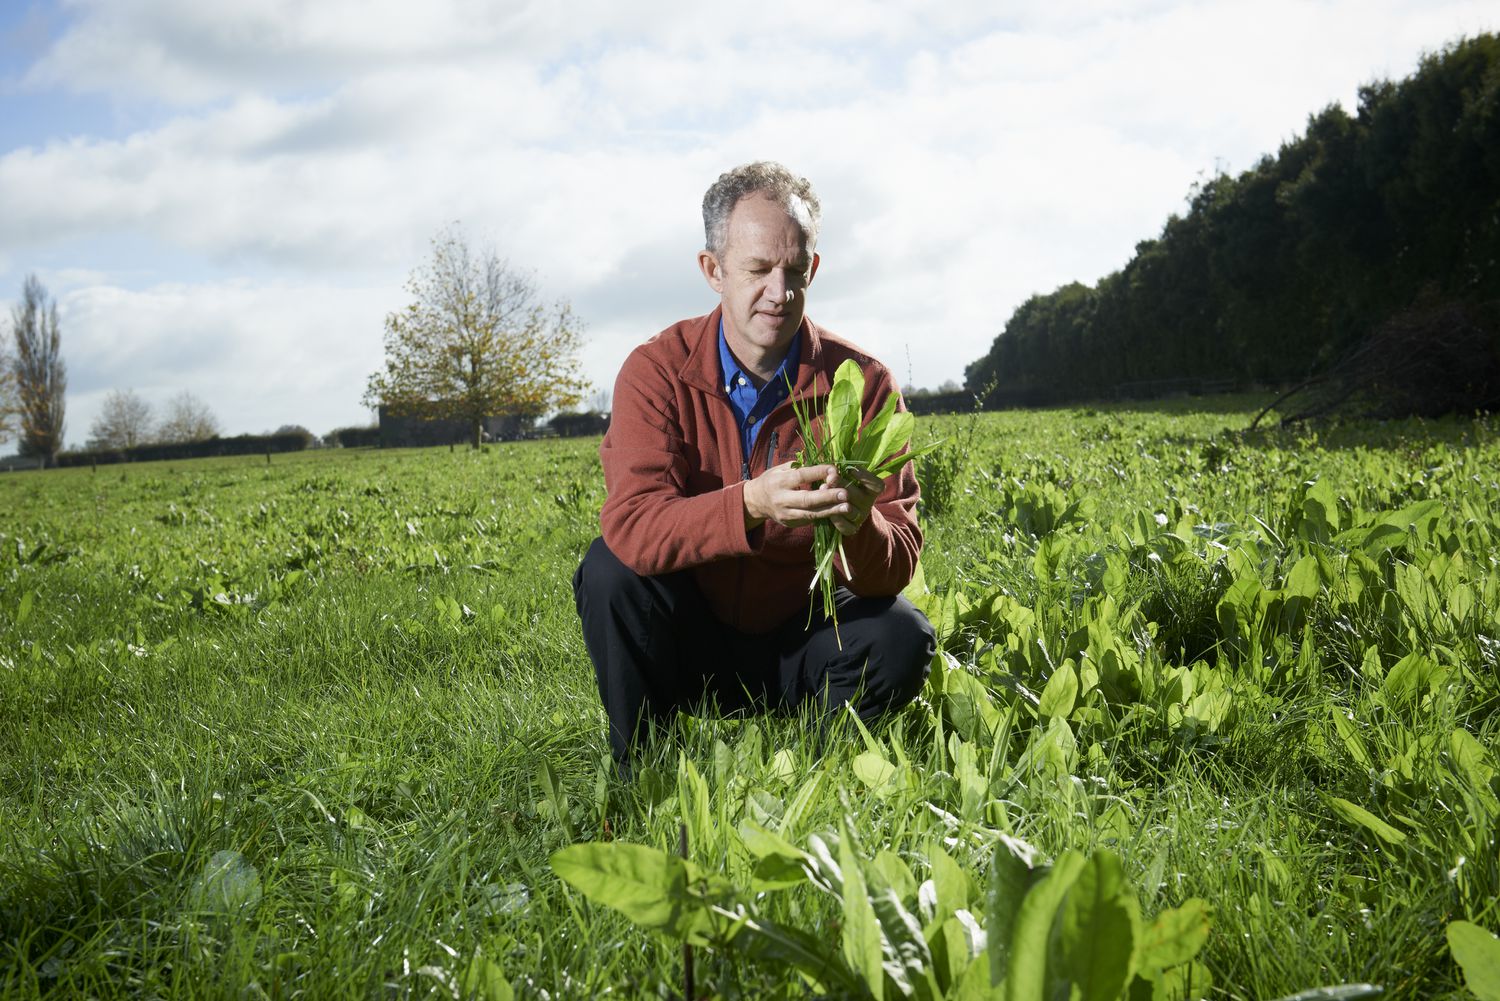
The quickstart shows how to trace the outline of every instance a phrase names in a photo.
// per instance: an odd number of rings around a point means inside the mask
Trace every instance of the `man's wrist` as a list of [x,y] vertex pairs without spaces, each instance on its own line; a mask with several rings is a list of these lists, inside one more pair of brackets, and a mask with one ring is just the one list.
[[744,482],[742,493],[742,503],[744,518],[744,526],[747,531],[760,527],[767,518],[759,512],[759,499],[757,481],[753,479]]

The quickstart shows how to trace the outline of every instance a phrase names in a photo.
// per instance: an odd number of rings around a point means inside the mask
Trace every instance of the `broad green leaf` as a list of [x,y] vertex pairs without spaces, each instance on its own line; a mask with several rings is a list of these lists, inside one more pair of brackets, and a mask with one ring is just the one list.
[[973,898],[973,884],[969,876],[950,854],[935,843],[929,850],[931,873],[935,894],[935,914],[938,919],[945,920],[960,910],[969,908]]
[[786,888],[806,882],[810,857],[774,833],[754,822],[747,820],[740,825],[739,831],[745,847],[757,859],[752,871],[752,891],[759,892]]
[[1495,767],[1489,763],[1490,754],[1484,746],[1466,730],[1460,728],[1451,732],[1449,740],[1449,756],[1454,765],[1467,779],[1476,791],[1489,790],[1496,773]]
[[1403,844],[1407,838],[1406,834],[1378,817],[1366,809],[1345,799],[1326,795],[1325,799],[1333,810],[1346,822],[1365,829],[1386,843],[1393,845]]
[[852,765],[855,776],[872,790],[881,790],[896,776],[897,768],[878,753],[864,752],[855,758]]
[[965,670],[956,669],[946,672],[944,680],[943,707],[945,716],[958,732],[972,739],[981,733],[988,735],[996,733],[1002,724],[1002,714],[994,702],[994,697],[981,681]]
[[511,986],[504,976],[500,966],[477,950],[472,957],[460,982],[460,992],[462,997],[479,1001],[512,1001],[514,994]]
[[[1087,861],[1077,851],[1069,851],[1060,856],[1047,873],[1029,889],[1015,914],[1007,960],[1003,969],[1006,1001],[1033,1001],[1046,997],[1048,946],[1054,920]],[[1010,922],[992,911],[989,925],[992,974],[994,980],[996,930]]]
[[1191,898],[1178,907],[1160,912],[1150,926],[1145,929],[1137,949],[1138,967],[1143,970],[1162,969],[1190,961],[1197,955],[1207,941],[1210,927],[1208,904],[1200,898]]
[[1309,485],[1302,503],[1303,520],[1298,533],[1304,538],[1316,541],[1326,541],[1338,526],[1338,496],[1326,479],[1321,479]]
[[1464,623],[1473,611],[1476,605],[1476,601],[1473,590],[1467,583],[1459,583],[1446,593],[1445,599],[1449,614],[1455,623],[1460,624]]
[[1434,498],[1416,502],[1406,507],[1382,516],[1379,522],[1396,526],[1404,531],[1412,531],[1417,533],[1419,540],[1429,533],[1432,525],[1444,512],[1443,502]]
[[1120,860],[1114,853],[1102,849],[1095,852],[1080,871],[1061,911],[1058,937],[1059,969],[1049,971],[1051,981],[1065,980],[1070,986],[1070,996],[1081,1001],[1115,1001],[1128,983],[1134,971],[1136,941],[1140,933],[1140,922],[1134,890],[1125,881]]
[[915,899],[918,891],[918,885],[907,864],[894,852],[888,849],[883,849],[877,853],[873,864],[880,877],[896,894],[903,902]]
[[987,955],[981,952],[956,979],[945,996],[944,1001],[990,1001],[999,995],[991,982],[990,962]]
[[841,950],[846,962],[862,976],[872,996],[878,1001],[884,997],[884,973],[881,933],[864,875],[850,838],[844,836],[839,843],[839,867],[843,875],[843,921]]
[[690,889],[690,884],[701,878],[692,863],[659,849],[624,842],[596,843],[574,844],[551,855],[552,871],[592,900],[619,911],[636,924],[679,940],[684,938],[701,943],[711,927],[707,900]]
[[1304,556],[1296,562],[1288,573],[1282,587],[1283,593],[1311,600],[1317,596],[1320,586],[1320,577],[1316,558],[1312,556]]
[[1367,555],[1376,556],[1383,552],[1400,546],[1406,541],[1407,533],[1406,528],[1386,523],[1376,525],[1367,529],[1354,529],[1339,538],[1352,537],[1348,539]]
[[1079,679],[1074,663],[1071,659],[1067,659],[1054,671],[1041,692],[1038,711],[1042,717],[1066,717],[1073,712],[1079,687]]
[[1132,982],[1126,996],[1131,1001],[1199,1001],[1212,995],[1214,980],[1210,971],[1201,961],[1193,960],[1186,964],[1168,968],[1164,970],[1139,970]]
[[[884,478],[899,470],[906,464],[931,453],[943,445],[943,441],[934,441],[927,444],[897,454],[883,461],[877,466],[870,467],[869,471],[878,477]],[[897,414],[895,418],[910,417],[910,414]]]
[[739,831],[742,841],[751,854],[759,858],[774,856],[780,856],[800,862],[808,855],[780,836],[755,822],[747,820],[740,824]]
[[864,378],[858,364],[851,359],[842,363],[836,371],[826,407],[825,414],[830,442],[834,444],[834,454],[838,459],[852,456],[854,443],[862,418],[862,402],[864,390]]
[[1448,924],[1445,934],[1454,960],[1463,971],[1465,984],[1480,1001],[1500,1001],[1500,939],[1483,928],[1467,921],[1455,921]]
[[896,422],[892,421],[898,414],[899,394],[891,393],[886,397],[877,413],[861,429],[853,451],[853,458],[873,467],[907,444],[914,425],[914,421]]
[[747,795],[745,802],[747,816],[763,826],[777,825],[784,814],[785,806],[781,799],[763,789],[751,789]]
[[881,409],[862,433],[862,438],[857,450],[861,459],[872,468],[879,468],[909,444],[915,429],[915,418],[910,412],[897,410],[899,396],[894,393],[887,397]]
[[1447,675],[1447,670],[1420,652],[1413,651],[1391,668],[1381,685],[1381,693],[1394,704],[1399,706],[1419,700],[1426,693],[1436,693]]

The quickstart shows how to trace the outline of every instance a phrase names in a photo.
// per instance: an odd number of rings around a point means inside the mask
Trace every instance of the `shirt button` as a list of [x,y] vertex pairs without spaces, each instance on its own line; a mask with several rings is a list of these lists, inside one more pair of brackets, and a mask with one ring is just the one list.
[[756,416],[753,415],[747,418],[747,426],[752,426],[756,423],[758,419]]
[[738,378],[738,385],[743,386],[747,384],[747,380],[742,376]]

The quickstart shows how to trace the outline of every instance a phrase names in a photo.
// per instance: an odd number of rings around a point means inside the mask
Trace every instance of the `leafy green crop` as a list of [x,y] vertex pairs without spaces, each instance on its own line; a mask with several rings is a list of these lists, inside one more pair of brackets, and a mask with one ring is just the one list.
[[[569,584],[604,499],[595,440],[500,444],[477,452],[356,450],[0,475],[0,992],[7,996],[674,996],[683,988],[683,941],[695,952],[696,997],[765,997],[852,996],[1051,990],[1138,998],[1210,996],[1327,999],[1487,996],[1500,876],[1500,426],[1487,418],[1239,433],[1250,416],[1189,400],[1140,409],[1035,411],[917,419],[911,445],[943,439],[942,502],[921,512],[926,545],[909,595],[935,623],[942,651],[918,700],[876,728],[847,715],[813,748],[806,718],[678,718],[645,745],[634,783],[617,781]],[[580,871],[609,870],[628,911],[582,891],[548,862],[561,851]]]

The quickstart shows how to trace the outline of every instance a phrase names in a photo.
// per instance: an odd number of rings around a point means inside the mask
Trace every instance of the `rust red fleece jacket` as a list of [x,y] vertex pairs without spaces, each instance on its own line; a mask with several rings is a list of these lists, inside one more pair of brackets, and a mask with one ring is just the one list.
[[[626,361],[615,384],[611,422],[600,451],[607,491],[600,522],[605,543],[623,563],[642,576],[690,569],[718,618],[746,633],[764,632],[810,607],[812,526],[788,528],[770,521],[748,533],[744,526],[743,479],[793,458],[801,446],[790,398],[769,413],[749,457],[744,456],[736,417],[722,387],[717,341],[720,309],[709,314],[677,323],[636,348]],[[843,543],[850,566],[840,569],[840,582],[861,596],[897,595],[914,574],[923,539],[915,515],[919,487],[909,465],[888,480],[866,523]],[[896,386],[888,370],[861,350],[804,319],[793,396],[815,400],[820,412],[838,365],[851,357],[862,367],[866,382],[863,410],[867,421]]]

